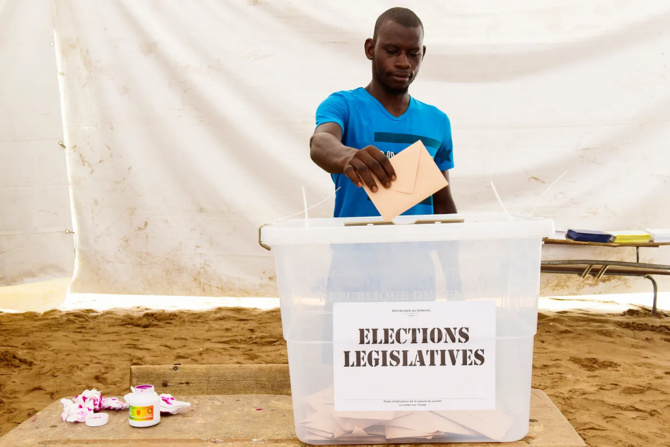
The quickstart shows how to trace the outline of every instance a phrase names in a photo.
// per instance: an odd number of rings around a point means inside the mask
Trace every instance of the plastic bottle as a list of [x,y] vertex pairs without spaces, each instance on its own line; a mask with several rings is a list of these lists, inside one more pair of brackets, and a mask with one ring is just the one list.
[[161,398],[155,391],[153,385],[139,385],[135,387],[131,387],[132,392],[124,396],[125,401],[129,404],[129,424],[134,427],[147,427],[155,425],[160,422],[160,408]]

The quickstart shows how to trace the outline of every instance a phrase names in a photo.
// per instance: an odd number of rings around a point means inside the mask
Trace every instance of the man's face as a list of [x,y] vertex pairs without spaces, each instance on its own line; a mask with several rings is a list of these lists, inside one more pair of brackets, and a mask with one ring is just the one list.
[[405,93],[417,74],[426,49],[422,44],[423,33],[421,27],[405,27],[388,19],[379,29],[376,41],[368,40],[366,44],[366,54],[373,64],[373,78],[388,91],[396,93]]

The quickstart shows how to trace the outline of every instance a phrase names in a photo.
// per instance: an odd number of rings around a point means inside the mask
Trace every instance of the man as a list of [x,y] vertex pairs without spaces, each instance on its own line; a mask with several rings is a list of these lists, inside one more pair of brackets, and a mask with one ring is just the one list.
[[[397,7],[385,11],[376,21],[373,37],[366,40],[364,46],[366,57],[372,61],[372,81],[364,88],[334,93],[319,106],[316,115],[317,126],[310,140],[310,153],[313,161],[332,175],[337,190],[336,195],[334,217],[375,216],[379,214],[362,187],[364,182],[374,193],[379,186],[388,188],[397,177],[388,158],[420,139],[426,147],[445,177],[449,180],[448,170],[453,167],[451,130],[448,116],[438,109],[417,100],[409,95],[408,88],[417,75],[426,50],[423,44],[423,25],[419,18],[409,9]],[[443,214],[458,212],[448,186],[409,210],[405,214]],[[381,185],[377,185],[371,173],[379,179]]]

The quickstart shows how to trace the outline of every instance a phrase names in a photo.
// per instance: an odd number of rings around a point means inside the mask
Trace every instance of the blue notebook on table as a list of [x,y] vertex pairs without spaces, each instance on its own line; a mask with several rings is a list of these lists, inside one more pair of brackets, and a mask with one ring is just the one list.
[[604,243],[609,242],[612,238],[612,234],[597,230],[586,230],[568,229],[566,236],[567,238],[575,241],[586,242],[595,242]]

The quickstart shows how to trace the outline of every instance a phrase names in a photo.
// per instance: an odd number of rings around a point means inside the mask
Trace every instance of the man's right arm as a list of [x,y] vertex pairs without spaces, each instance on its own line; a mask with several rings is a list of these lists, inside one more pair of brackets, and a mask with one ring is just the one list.
[[361,188],[364,182],[374,193],[377,189],[376,183],[371,173],[373,173],[386,188],[391,186],[390,182],[395,180],[395,172],[389,160],[380,150],[373,146],[368,146],[362,149],[358,149],[346,146],[341,142],[342,136],[342,129],[337,123],[327,122],[318,126],[310,139],[310,155],[312,160],[323,169],[332,174],[344,174],[355,184]]

